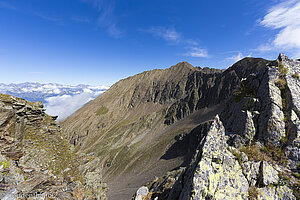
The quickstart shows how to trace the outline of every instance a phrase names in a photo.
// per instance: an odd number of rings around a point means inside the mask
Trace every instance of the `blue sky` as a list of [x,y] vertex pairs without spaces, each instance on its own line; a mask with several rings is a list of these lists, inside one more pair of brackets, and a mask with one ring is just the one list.
[[300,58],[300,0],[226,0],[101,0],[0,0],[0,56],[1,82],[5,83],[36,82],[46,83],[51,82],[70,84],[110,85],[122,78],[147,70],[158,68],[166,68],[182,61],[187,61],[196,66],[222,68],[226,68],[238,60],[246,56],[261,57],[269,59],[275,59],[281,51],[294,58]]

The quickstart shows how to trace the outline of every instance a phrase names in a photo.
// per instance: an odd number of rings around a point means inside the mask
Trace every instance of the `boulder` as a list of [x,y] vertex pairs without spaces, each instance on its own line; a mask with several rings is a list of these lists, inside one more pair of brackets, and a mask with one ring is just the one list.
[[149,192],[148,188],[144,186],[141,187],[137,190],[135,200],[143,200],[143,198],[147,196]]

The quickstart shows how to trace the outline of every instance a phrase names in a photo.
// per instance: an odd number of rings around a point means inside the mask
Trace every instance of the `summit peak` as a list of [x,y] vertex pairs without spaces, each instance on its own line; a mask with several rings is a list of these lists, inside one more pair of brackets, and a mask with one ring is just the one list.
[[185,61],[181,62],[180,62],[175,65],[171,67],[171,69],[175,69],[186,68],[194,70],[196,69],[194,66],[189,63]]
[[284,53],[280,53],[277,59],[277,60],[282,61],[290,59],[288,57],[288,55],[287,57]]

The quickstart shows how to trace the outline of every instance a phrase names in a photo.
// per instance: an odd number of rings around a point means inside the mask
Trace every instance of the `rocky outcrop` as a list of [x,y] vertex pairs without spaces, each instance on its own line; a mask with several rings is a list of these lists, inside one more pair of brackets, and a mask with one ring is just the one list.
[[227,103],[227,106],[222,113],[221,116],[225,124],[226,129],[231,133],[241,135],[249,142],[253,139],[254,135],[266,143],[270,143],[271,145],[278,146],[280,142],[280,140],[286,136],[283,107],[281,94],[281,90],[277,85],[280,75],[278,68],[278,62],[268,62],[264,67],[262,67],[257,71],[242,78],[242,82],[240,87]]
[[223,199],[245,199],[249,186],[242,172],[242,168],[232,154],[226,149],[227,147],[225,137],[225,130],[217,115],[215,120],[213,121],[210,129],[205,137],[200,144],[199,155],[197,155],[199,160],[196,160],[193,166],[184,175],[183,179],[187,180],[187,184],[182,183],[183,187],[179,199],[188,199],[191,197],[194,199],[204,199],[208,198]]
[[284,54],[280,54],[277,60],[268,63],[265,67],[243,79],[241,86],[229,100],[221,115],[222,120],[226,128],[227,132],[233,135],[236,134],[242,137],[241,142],[249,144],[254,140],[258,140],[267,146],[280,148],[287,156],[289,165],[293,170],[297,169],[297,163],[299,163],[299,117],[298,105],[300,88],[299,87],[300,80],[298,77],[298,73],[300,66],[300,61],[288,59]]
[[55,121],[57,117],[53,117],[46,114],[42,102],[31,103],[19,98],[13,97],[8,95],[0,94],[0,144],[1,148],[0,161],[0,199],[43,199],[47,198],[64,199],[83,199],[87,198],[98,199],[105,199],[106,186],[102,181],[101,170],[97,167],[100,163],[99,159],[91,155],[81,154],[75,154],[73,149],[66,139],[64,139],[59,127]]
[[[278,172],[272,165],[265,161],[255,162],[248,159],[247,155],[232,147],[228,146],[226,142],[225,129],[217,115],[211,123],[210,130],[206,133],[199,133],[202,139],[199,145],[194,159],[189,166],[177,173],[175,181],[165,188],[161,188],[161,184],[157,184],[157,179],[149,185],[151,195],[151,199],[167,199],[169,200],[178,199],[182,200],[187,199],[223,199],[280,199],[284,200],[291,199],[296,199],[291,189],[285,185],[281,185]],[[171,175],[163,177],[159,182],[164,182],[168,181]],[[165,189],[169,192],[162,193]]]

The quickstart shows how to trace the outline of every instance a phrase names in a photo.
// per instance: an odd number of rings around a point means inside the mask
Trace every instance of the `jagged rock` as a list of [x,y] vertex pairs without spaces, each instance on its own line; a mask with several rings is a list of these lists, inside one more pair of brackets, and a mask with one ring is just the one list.
[[277,184],[279,180],[278,173],[274,168],[265,161],[261,161],[260,166],[260,174],[259,181],[263,186],[267,186],[273,184]]
[[33,189],[39,188],[42,189],[42,185],[48,183],[49,181],[45,175],[41,174],[39,174],[39,176],[34,177],[34,178],[27,181],[21,183],[16,187],[17,191],[22,193],[26,195],[26,194],[30,193],[34,193],[37,192]]
[[[256,162],[248,160],[247,156],[234,147],[228,147],[226,143],[225,130],[218,116],[217,116],[212,123],[206,135],[204,135],[202,140],[199,145],[199,149],[196,153],[195,158],[191,163],[181,174],[169,192],[164,199],[172,200],[173,199],[193,199],[197,200],[204,199],[246,199],[250,198],[265,199],[295,199],[292,190],[285,186],[273,186],[278,184],[279,179],[278,173],[268,162],[264,161]],[[155,187],[150,190],[155,192]],[[152,183],[152,187],[157,184]],[[163,179],[167,180],[168,176]],[[256,188],[259,184],[260,188]]]
[[[174,185],[180,178],[184,169],[185,168],[180,168],[180,169],[169,172],[164,176],[163,177],[157,178],[152,182],[149,184],[150,192],[152,193],[152,197],[151,199],[155,198],[160,199],[175,199],[171,196],[175,196],[177,197],[180,192],[180,191],[175,188],[174,189]],[[172,189],[172,194],[170,194],[170,192]]]
[[300,121],[294,110],[292,110],[291,113],[291,121],[293,125],[294,129],[294,134],[292,140],[292,142],[291,142],[293,146],[299,146],[300,144]]
[[243,170],[243,174],[244,174],[250,186],[255,186],[257,182],[259,176],[260,162],[259,162],[247,161],[249,162],[244,162],[242,165]]
[[243,134],[246,139],[250,141],[252,141],[256,132],[256,131],[253,120],[252,121],[252,116],[251,112],[247,110],[246,113],[246,120],[245,125],[244,132]]
[[24,177],[23,174],[21,174],[18,168],[14,166],[13,162],[11,161],[10,161],[0,154],[0,164],[2,179],[3,180],[1,184],[0,182],[0,189],[1,187],[0,194],[0,199],[2,199],[1,196],[4,197],[2,194],[1,189],[3,192],[3,189],[5,194],[6,192],[6,191],[16,187],[19,184],[24,181]]
[[240,148],[245,145],[246,145],[246,140],[244,138],[237,134],[230,134],[230,135],[227,142],[228,142],[229,145],[234,147],[236,148]]
[[187,172],[184,179],[186,183],[183,183],[184,186],[180,195],[179,199],[204,199],[209,198],[222,199],[247,198],[248,183],[242,172],[242,169],[235,157],[226,149],[225,130],[218,116],[217,116],[213,122],[206,136],[201,143],[202,149],[199,158],[200,160],[195,162],[196,164],[195,169]]
[[264,200],[268,199],[277,200],[296,200],[296,199],[292,194],[292,190],[285,186],[273,187],[275,186],[271,187],[273,186],[269,187],[257,188],[258,192],[256,199],[259,200]]
[[240,112],[235,112],[235,116],[234,114],[235,119],[232,125],[232,132],[238,134],[240,134],[247,142],[252,141],[256,132],[256,131],[253,120],[251,119],[253,118],[251,112],[247,110],[246,111],[240,110]]
[[300,157],[300,150],[298,146],[288,146],[287,148],[286,146],[285,153],[286,155],[289,160],[289,167],[292,169],[299,169]]
[[234,155],[239,155],[240,157],[240,161],[244,162],[248,162],[249,161],[248,157],[244,152],[240,152],[239,150],[232,146],[229,146],[227,147],[230,152]]
[[258,98],[260,99],[262,104],[262,108],[260,116],[258,120],[259,122],[259,133],[260,137],[265,143],[269,143],[275,146],[279,145],[281,138],[285,136],[284,114],[282,110],[282,104],[281,91],[276,85],[279,75],[278,69],[276,65],[271,63],[267,68],[266,71],[262,77],[262,81],[257,94]]

